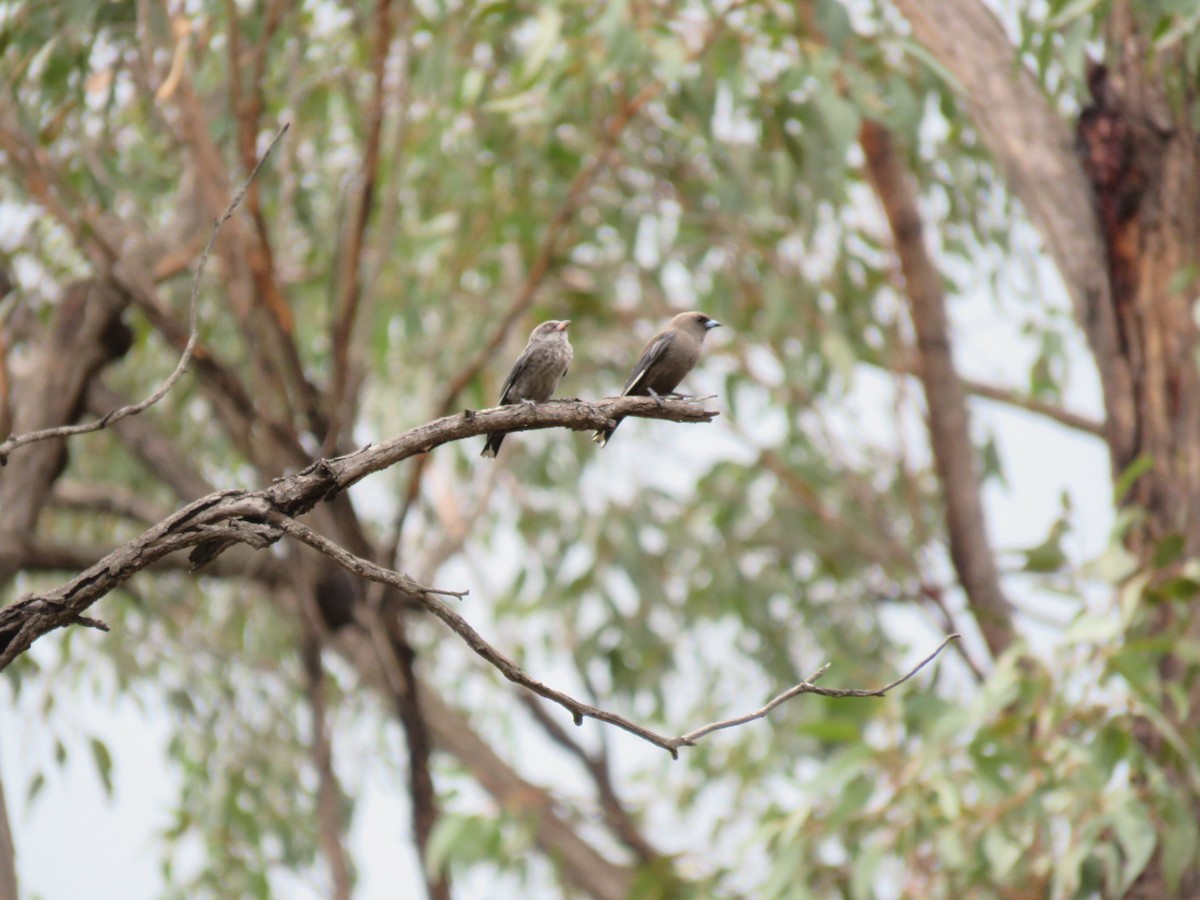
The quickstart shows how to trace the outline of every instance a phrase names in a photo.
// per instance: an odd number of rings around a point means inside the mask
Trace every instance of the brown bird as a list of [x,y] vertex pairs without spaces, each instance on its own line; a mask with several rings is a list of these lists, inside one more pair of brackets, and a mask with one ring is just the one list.
[[[621,396],[639,395],[652,397],[662,406],[661,395],[670,395],[682,380],[697,364],[704,339],[709,330],[721,326],[719,322],[703,313],[693,311],[676,315],[666,329],[650,340],[644,348],[638,361],[624,386]],[[610,438],[618,425],[609,429],[595,432],[592,439],[603,447]]]
[[[501,389],[500,405],[510,405],[518,402],[532,404],[550,399],[568,368],[574,354],[566,332],[570,320],[551,320],[538,325],[533,331],[526,346],[515,363]],[[484,457],[495,457],[505,439],[505,433],[489,433],[481,454]]]

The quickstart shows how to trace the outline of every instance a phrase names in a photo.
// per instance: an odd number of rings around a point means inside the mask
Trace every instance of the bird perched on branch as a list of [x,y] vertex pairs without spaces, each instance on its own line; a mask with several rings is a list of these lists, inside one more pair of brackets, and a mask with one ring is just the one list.
[[[568,368],[574,354],[566,332],[571,320],[551,320],[540,324],[532,332],[526,346],[515,363],[501,389],[500,405],[511,405],[519,402],[532,404],[550,399]],[[482,457],[495,457],[505,439],[505,433],[489,433],[481,453]]]
[[[671,395],[682,380],[698,363],[704,338],[711,329],[718,327],[722,324],[701,312],[692,311],[676,315],[666,329],[650,340],[644,348],[638,361],[625,384],[621,396],[639,395],[652,397],[662,406],[661,395]],[[620,420],[611,428],[595,432],[592,439],[602,446],[606,444],[619,424]]]

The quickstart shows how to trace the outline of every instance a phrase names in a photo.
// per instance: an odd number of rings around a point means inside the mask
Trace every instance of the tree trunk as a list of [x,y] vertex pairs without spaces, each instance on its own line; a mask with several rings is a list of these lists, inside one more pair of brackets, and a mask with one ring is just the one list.
[[[1117,502],[1140,512],[1126,536],[1127,545],[1145,565],[1153,563],[1164,538],[1178,537],[1185,557],[1200,557],[1200,375],[1197,370],[1197,326],[1193,309],[1200,280],[1200,148],[1191,115],[1194,99],[1179,48],[1153,48],[1129,0],[1114,1],[1107,24],[1105,63],[1093,65],[1088,78],[1093,101],[1078,117],[1074,157],[1064,149],[1061,120],[1022,65],[994,15],[977,0],[896,0],[919,41],[965,85],[969,109],[983,140],[1042,235],[1064,279],[1099,372],[1107,417],[1106,434],[1115,477],[1137,462],[1147,468]],[[1169,654],[1159,667],[1163,679],[1184,687],[1186,711],[1164,700],[1165,711],[1180,732],[1192,736],[1200,725],[1200,685],[1182,660]],[[1129,893],[1135,897],[1200,896],[1200,864],[1185,868],[1180,886],[1167,885],[1157,854]],[[1155,635],[1193,641],[1200,637],[1200,620],[1179,605],[1157,604],[1146,627]],[[1156,752],[1161,744],[1154,726],[1142,722],[1138,738],[1172,772],[1173,754]],[[1197,804],[1180,771],[1175,782]],[[1091,235],[1098,236],[1101,253],[1097,255]]]
[[[1182,536],[1187,554],[1200,554],[1200,376],[1197,371],[1197,328],[1192,309],[1197,287],[1196,266],[1200,241],[1200,167],[1196,134],[1185,108],[1169,101],[1163,70],[1180,61],[1171,53],[1155,56],[1127,3],[1118,3],[1108,24],[1109,62],[1092,66],[1089,76],[1092,104],[1081,113],[1078,124],[1079,148],[1093,190],[1105,248],[1119,352],[1131,377],[1133,418],[1111,440],[1115,467],[1121,472],[1141,457],[1149,467],[1121,501],[1146,513],[1129,538],[1130,547],[1146,560],[1160,540],[1171,534]],[[1109,361],[1097,358],[1102,369]]]

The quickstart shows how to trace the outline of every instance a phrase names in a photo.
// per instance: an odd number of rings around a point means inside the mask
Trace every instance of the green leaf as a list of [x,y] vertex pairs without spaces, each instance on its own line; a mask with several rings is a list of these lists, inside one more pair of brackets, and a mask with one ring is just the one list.
[[31,781],[27,790],[26,799],[27,806],[32,806],[35,801],[45,788],[46,780],[44,773],[38,772]]
[[858,720],[842,716],[833,716],[818,718],[801,723],[796,729],[797,733],[805,734],[827,743],[849,743],[861,740],[862,732],[862,723]]
[[521,72],[521,81],[527,84],[533,81],[538,75],[552,51],[560,42],[563,17],[559,10],[548,4],[543,4],[538,7],[537,20],[537,30],[534,38],[524,55]]
[[112,774],[113,762],[110,752],[105,743],[98,738],[92,737],[89,742],[92,755],[97,771],[107,795],[111,798],[113,794],[113,787]]
[[820,31],[831,47],[840,52],[844,50],[845,46],[854,35],[853,27],[849,16],[840,0],[816,0],[814,7],[816,23]]
[[1077,19],[1088,14],[1100,4],[1101,0],[1071,0],[1062,6],[1047,22],[1047,26],[1052,29],[1060,29]]
[[1003,464],[995,434],[990,431],[981,449],[981,475],[984,480],[994,479],[1001,484],[1008,486],[1004,475]]
[[1157,842],[1156,829],[1147,809],[1131,795],[1112,812],[1112,823],[1124,855],[1124,861],[1121,872],[1121,879],[1117,895],[1123,895],[1141,873],[1151,858]]
[[1129,491],[1138,480],[1152,469],[1154,465],[1153,458],[1143,454],[1128,465],[1115,482],[1113,493],[1115,504],[1119,505],[1125,498]]
[[1195,821],[1188,812],[1162,830],[1162,862],[1164,878],[1172,892],[1178,891],[1183,874],[1188,869],[1194,866],[1200,849],[1200,834]]
[[1179,533],[1173,533],[1160,540],[1154,548],[1151,564],[1153,568],[1164,568],[1180,559],[1183,554],[1185,546],[1184,536]]
[[431,872],[441,872],[451,863],[467,863],[490,858],[493,850],[499,847],[499,835],[496,821],[481,816],[454,814],[440,816],[430,838],[426,853],[426,864]]
[[1046,573],[1057,572],[1066,567],[1068,560],[1062,548],[1062,539],[1069,532],[1070,526],[1066,520],[1060,519],[1052,524],[1050,531],[1045,540],[1037,546],[1024,551],[1025,560],[1022,571],[1033,573]]
[[906,54],[912,57],[931,72],[954,93],[961,96],[965,93],[962,84],[952,72],[937,58],[931,54],[919,43],[911,39],[902,39],[896,43]]
[[838,794],[837,802],[830,812],[827,821],[828,828],[839,829],[846,823],[862,811],[873,796],[875,789],[874,784],[871,779],[864,775],[850,781]]
[[989,878],[1000,881],[1006,878],[1010,871],[1016,864],[1023,854],[1022,847],[1008,836],[1002,826],[994,825],[985,830],[982,843],[984,853],[990,867]]
[[488,112],[510,114],[540,107],[544,100],[544,89],[540,86],[536,86],[527,90],[505,97],[489,101],[482,105],[482,109]]
[[881,865],[888,854],[884,846],[878,842],[872,841],[863,846],[859,845],[855,849],[851,875],[850,889],[851,897],[867,900],[876,896],[876,881],[879,875]]
[[1121,624],[1117,616],[1111,613],[1107,614],[1097,613],[1084,613],[1077,617],[1072,623],[1063,636],[1063,641],[1068,644],[1104,644],[1113,641],[1122,630]]

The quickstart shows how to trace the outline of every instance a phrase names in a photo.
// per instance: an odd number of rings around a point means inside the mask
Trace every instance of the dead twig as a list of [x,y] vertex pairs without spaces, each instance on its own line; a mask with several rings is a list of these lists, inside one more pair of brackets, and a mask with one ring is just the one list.
[[350,572],[367,579],[395,587],[413,596],[421,605],[455,632],[474,652],[499,671],[505,678],[562,707],[572,714],[576,725],[581,725],[585,717],[615,726],[667,751],[676,759],[681,747],[694,745],[699,739],[714,731],[737,726],[764,717],[787,700],[804,693],[812,693],[828,697],[880,697],[911,678],[938,655],[958,634],[949,635],[933,652],[900,678],[878,689],[843,689],[818,687],[813,683],[827,672],[832,663],[826,664],[809,678],[778,695],[761,708],[749,714],[712,723],[677,737],[670,737],[653,731],[622,716],[583,702],[534,678],[480,635],[466,619],[438,598],[437,594],[459,596],[456,592],[438,591],[418,586],[409,576],[384,568],[353,554],[286,515],[277,512],[267,515],[268,522],[283,532],[327,556]]
[[288,130],[286,122],[275,136],[258,162],[220,217],[215,221],[207,243],[201,255],[191,286],[189,321],[190,334],[176,367],[159,387],[149,397],[138,403],[115,409],[98,419],[88,423],[50,428],[11,437],[0,444],[0,466],[5,465],[11,452],[23,446],[48,439],[67,437],[101,430],[122,419],[142,412],[160,401],[181,377],[192,357],[198,338],[198,296],[200,284],[213,244],[223,224],[230,219],[277,143]]
[[[718,414],[692,402],[672,400],[660,407],[649,397],[622,397],[597,401],[561,400],[528,406],[522,404],[444,417],[343,457],[319,460],[298,473],[280,479],[262,490],[251,492],[238,490],[214,492],[196,500],[111,552],[61,586],[0,608],[0,671],[48,632],[68,625],[87,608],[143,570],[176,551],[192,549],[191,560],[195,566],[207,564],[234,543],[262,548],[278,540],[282,533],[264,520],[271,511],[297,516],[330,499],[372,473],[446,443],[492,432],[563,427],[586,432],[606,427],[616,418],[629,416],[696,423],[710,421]],[[426,593],[430,591],[409,578],[405,591]]]
[[952,633],[945,638],[939,646],[906,673],[883,687],[875,689],[843,689],[818,687],[814,683],[826,674],[833,663],[826,663],[806,680],[779,694],[762,707],[749,714],[708,724],[676,739],[680,745],[691,745],[701,738],[717,730],[739,726],[763,717],[788,700],[800,695],[809,693],[832,698],[861,698],[885,696],[888,692],[909,680],[936,658],[948,644],[961,638],[960,633]]

